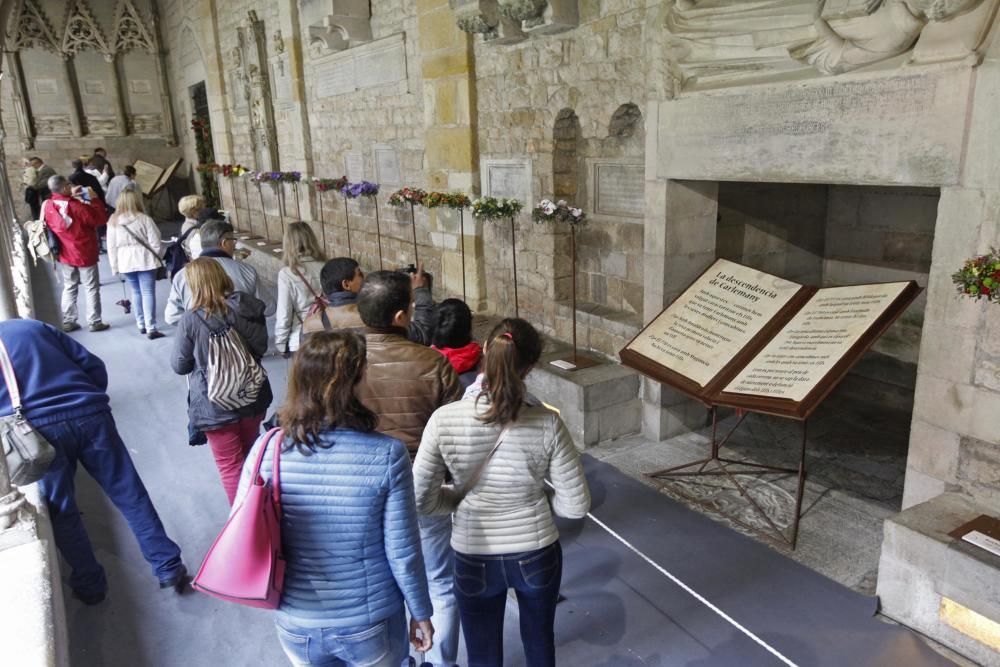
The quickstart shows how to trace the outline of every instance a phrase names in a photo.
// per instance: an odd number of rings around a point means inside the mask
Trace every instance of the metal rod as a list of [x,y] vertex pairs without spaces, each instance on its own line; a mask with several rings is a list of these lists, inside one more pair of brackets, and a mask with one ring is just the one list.
[[[230,192],[233,203],[232,214],[232,223],[235,229],[239,229],[238,203],[237,201],[235,188],[230,177],[226,179],[230,184]],[[221,185],[220,187],[220,198],[222,192]]]
[[380,230],[380,221],[377,195],[372,196],[375,208],[375,213],[376,229],[379,260],[379,266],[380,270],[383,270],[383,255],[382,242]]
[[264,227],[264,232],[263,236],[266,240],[270,238],[270,233],[268,227],[266,210],[263,196],[261,187],[259,182],[257,182],[257,187],[262,210],[263,223]]
[[326,229],[323,206],[323,191],[317,188],[316,190],[319,213],[323,238],[323,245],[324,253],[329,256],[329,251],[326,236]]
[[415,219],[415,206],[412,200],[410,201],[411,215],[411,225],[413,238],[414,260],[414,266],[419,268],[419,258],[418,253],[416,232]]
[[345,212],[345,224],[347,237],[348,251],[348,256],[353,258],[353,254],[351,242],[350,231],[349,219],[348,198],[346,195],[343,195],[344,200]]
[[573,355],[574,366],[578,363],[577,354],[577,307],[576,274],[577,259],[575,235],[575,225],[571,225],[571,244],[572,266],[571,290],[572,296],[572,333]]
[[253,219],[251,207],[249,200],[249,196],[248,179],[244,176],[240,178],[242,178],[244,186],[244,192],[245,196],[244,201],[247,212],[248,218],[249,218],[248,223],[250,226],[251,235],[254,235],[253,223]]
[[293,182],[293,190],[295,199],[296,209],[297,217],[296,215],[297,220],[302,221],[299,197],[299,191],[297,182]]
[[513,214],[510,219],[512,250],[513,280],[515,313],[515,317],[519,317],[518,287],[517,276],[516,253],[515,226],[514,218]]
[[467,301],[466,284],[466,262],[464,236],[464,208],[460,208],[460,232],[461,254],[462,278],[462,287],[463,301]]
[[796,546],[804,488],[804,483],[806,475],[806,453],[808,420],[803,420],[802,425],[802,434],[798,475],[796,506],[793,522],[792,533],[790,542],[793,550]]

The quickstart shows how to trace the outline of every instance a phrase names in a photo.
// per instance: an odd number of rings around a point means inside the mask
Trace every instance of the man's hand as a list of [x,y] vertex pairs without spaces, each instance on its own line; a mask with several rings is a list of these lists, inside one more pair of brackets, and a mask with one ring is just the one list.
[[82,196],[83,191],[83,187],[78,185],[71,186],[71,197],[78,197]]
[[411,618],[410,623],[410,642],[414,649],[419,652],[426,652],[432,649],[434,629],[430,620],[417,621]]
[[412,289],[415,289],[428,286],[426,276],[424,272],[424,266],[423,262],[420,262],[415,273],[410,274],[411,278],[411,283]]

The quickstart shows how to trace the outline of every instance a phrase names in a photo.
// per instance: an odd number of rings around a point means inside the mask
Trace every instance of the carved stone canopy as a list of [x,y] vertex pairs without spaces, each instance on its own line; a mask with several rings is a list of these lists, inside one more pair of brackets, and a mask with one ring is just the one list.
[[63,54],[74,55],[81,50],[93,49],[108,56],[112,55],[112,50],[93,16],[92,12],[85,0],[72,0],[68,5],[66,22],[61,47]]
[[369,0],[325,0],[320,3],[321,8],[312,8],[307,16],[309,40],[312,54],[317,55],[344,50],[373,40]]

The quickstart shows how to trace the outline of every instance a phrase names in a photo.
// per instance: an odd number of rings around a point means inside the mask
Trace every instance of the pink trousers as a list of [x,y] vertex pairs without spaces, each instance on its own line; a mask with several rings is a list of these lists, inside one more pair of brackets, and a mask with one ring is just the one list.
[[233,504],[238,488],[244,462],[259,434],[260,425],[264,418],[264,414],[244,418],[215,430],[205,432],[210,447],[211,447],[225,492],[231,505]]

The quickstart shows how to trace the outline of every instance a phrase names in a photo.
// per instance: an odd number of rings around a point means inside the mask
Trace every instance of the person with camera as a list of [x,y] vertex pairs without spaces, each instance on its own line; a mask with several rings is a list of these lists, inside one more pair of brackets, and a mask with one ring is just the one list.
[[[358,311],[366,327],[367,369],[357,389],[357,396],[366,407],[379,416],[379,431],[402,441],[413,457],[416,453],[425,424],[436,409],[462,397],[463,388],[455,371],[444,356],[424,345],[413,342],[407,331],[411,327],[417,283],[404,271],[378,271],[368,275],[358,295]],[[437,667],[457,664],[459,622],[453,587],[450,516],[420,517],[419,529],[430,594],[434,610],[431,621],[438,635],[433,647],[426,659]]]
[[48,179],[47,186],[53,195],[41,208],[47,227],[57,236],[60,245],[59,268],[63,284],[61,309],[63,330],[69,332],[81,329],[78,321],[77,298],[80,282],[84,284],[89,329],[92,333],[107,330],[111,326],[101,320],[100,284],[97,264],[99,257],[98,228],[107,223],[107,211],[102,200],[91,189],[72,185],[67,178],[56,174]]

